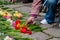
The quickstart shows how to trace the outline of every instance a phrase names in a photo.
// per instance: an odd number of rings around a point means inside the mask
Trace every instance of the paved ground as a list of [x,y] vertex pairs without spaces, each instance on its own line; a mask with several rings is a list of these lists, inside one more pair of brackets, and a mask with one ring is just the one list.
[[[60,28],[57,28],[57,25],[56,27],[54,26],[53,28],[53,25],[48,25],[50,24],[46,25],[40,25],[43,27],[48,29],[46,30],[45,30],[42,32],[33,33],[32,35],[28,35],[27,37],[33,38],[35,40],[60,40]],[[31,3],[27,4],[23,4],[15,5],[4,5],[9,7],[11,8],[15,8],[13,9],[17,10],[21,12],[30,13],[31,7]],[[39,21],[41,19],[39,18],[43,19],[43,16],[41,17],[38,17]],[[41,15],[46,15],[43,13],[42,13]],[[26,35],[25,36],[26,38]],[[24,36],[23,35],[23,37],[24,37]]]

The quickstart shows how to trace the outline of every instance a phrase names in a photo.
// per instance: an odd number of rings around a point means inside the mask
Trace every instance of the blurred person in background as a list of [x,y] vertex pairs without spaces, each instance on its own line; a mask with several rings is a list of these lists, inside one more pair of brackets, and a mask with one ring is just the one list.
[[[45,19],[44,19],[39,23],[44,24],[51,24],[55,22],[55,15],[57,4],[58,0],[43,0],[44,1],[45,5],[48,9],[47,13],[46,11]],[[34,0],[33,1],[31,9],[30,17],[27,19],[26,24],[33,23],[35,19],[35,17],[36,19],[39,14],[39,9],[40,9],[42,4],[42,0]],[[45,3],[45,2],[46,2],[47,3]],[[59,22],[60,24],[60,21]]]

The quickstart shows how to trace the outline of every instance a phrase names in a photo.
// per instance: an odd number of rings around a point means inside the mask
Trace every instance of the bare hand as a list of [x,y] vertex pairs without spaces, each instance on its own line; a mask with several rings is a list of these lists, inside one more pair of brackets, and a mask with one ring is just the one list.
[[32,24],[33,23],[35,18],[33,17],[29,17],[26,22],[26,26],[28,24]]

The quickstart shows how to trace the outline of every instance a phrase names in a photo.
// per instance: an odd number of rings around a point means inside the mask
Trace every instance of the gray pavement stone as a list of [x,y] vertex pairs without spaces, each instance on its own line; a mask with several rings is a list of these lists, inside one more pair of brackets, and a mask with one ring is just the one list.
[[5,7],[14,8],[19,7],[24,5],[4,5]]
[[46,28],[50,28],[54,25],[47,24],[43,25],[45,24],[40,24],[41,27]]
[[34,33],[31,35],[29,35],[29,39],[30,38],[37,40],[46,40],[52,36],[49,36],[41,32],[36,32],[38,33]]
[[30,13],[31,9],[30,5],[25,4],[22,4],[18,5],[3,5],[6,7],[13,8],[18,11],[25,13]]
[[6,7],[14,8],[22,6],[29,7],[31,7],[31,3],[26,4],[20,3],[15,5],[14,4],[12,5],[13,4],[9,5],[3,5]]
[[19,5],[25,5],[23,6],[31,7],[32,3],[28,3],[26,4],[22,3]]
[[60,38],[52,38],[54,39],[49,39],[52,40],[60,40]]
[[42,31],[52,36],[56,37],[60,37],[60,29],[56,28],[50,28],[47,30]]
[[31,8],[29,7],[23,7],[25,6],[19,8],[15,8],[15,10],[25,13],[30,13]]

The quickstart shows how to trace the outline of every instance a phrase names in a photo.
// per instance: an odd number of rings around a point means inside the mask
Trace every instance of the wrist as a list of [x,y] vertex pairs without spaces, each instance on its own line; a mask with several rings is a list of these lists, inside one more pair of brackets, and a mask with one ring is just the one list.
[[31,17],[37,18],[37,15],[35,14],[30,14]]

